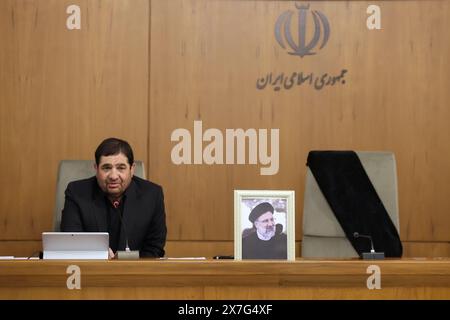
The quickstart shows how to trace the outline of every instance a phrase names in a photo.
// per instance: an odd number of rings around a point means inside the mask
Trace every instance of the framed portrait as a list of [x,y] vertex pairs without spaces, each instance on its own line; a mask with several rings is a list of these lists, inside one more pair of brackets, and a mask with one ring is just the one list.
[[295,260],[295,191],[263,190],[234,190],[234,254],[236,260],[257,259],[270,259]]

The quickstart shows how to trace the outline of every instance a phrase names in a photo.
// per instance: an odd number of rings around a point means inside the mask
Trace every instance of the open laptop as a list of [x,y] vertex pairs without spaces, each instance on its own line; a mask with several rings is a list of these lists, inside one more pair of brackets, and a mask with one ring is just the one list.
[[42,232],[43,254],[43,259],[108,259],[109,239],[109,234],[101,232]]

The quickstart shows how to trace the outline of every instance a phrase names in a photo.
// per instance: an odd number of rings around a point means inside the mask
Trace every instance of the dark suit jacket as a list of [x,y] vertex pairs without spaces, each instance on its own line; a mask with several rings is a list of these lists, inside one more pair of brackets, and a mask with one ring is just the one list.
[[271,239],[267,241],[260,240],[257,235],[256,230],[242,239],[242,259],[287,259],[287,235],[283,233],[278,233]]
[[[126,196],[123,212],[123,224],[126,228],[130,250],[139,250],[141,257],[163,257],[167,231],[165,219],[165,212],[163,192],[161,187],[149,181],[134,176],[129,186],[125,192]],[[98,185],[95,175],[91,178],[70,182],[65,192],[65,204],[62,212],[61,231],[68,232],[108,232],[108,210],[105,195]],[[126,237],[121,227],[119,250],[124,250]]]

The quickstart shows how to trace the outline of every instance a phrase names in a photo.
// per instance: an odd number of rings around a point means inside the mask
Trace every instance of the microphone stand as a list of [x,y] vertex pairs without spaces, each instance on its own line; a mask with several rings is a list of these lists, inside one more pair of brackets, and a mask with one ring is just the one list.
[[[121,215],[120,211],[117,210],[118,215],[121,223],[122,230],[124,231],[126,246],[124,252],[123,250],[117,251],[117,259],[120,260],[135,260],[139,259],[139,251],[137,250],[130,250],[128,243],[128,238],[125,225]],[[117,205],[114,201],[113,206],[117,209],[118,207],[118,202]]]
[[357,232],[354,232],[353,234],[354,238],[358,238],[360,237],[367,238],[370,240],[371,248],[370,252],[363,252],[362,255],[362,259],[365,260],[381,260],[385,258],[384,253],[385,252],[376,252],[374,248],[373,243],[371,236],[367,235],[362,235]]

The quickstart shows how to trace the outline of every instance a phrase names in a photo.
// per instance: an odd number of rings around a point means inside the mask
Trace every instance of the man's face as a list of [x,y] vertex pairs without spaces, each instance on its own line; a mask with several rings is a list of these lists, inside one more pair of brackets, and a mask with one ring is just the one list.
[[101,189],[109,196],[115,198],[119,198],[125,191],[128,187],[134,174],[135,165],[130,166],[127,157],[122,153],[116,154],[118,155],[104,156],[100,157],[98,166],[95,165],[97,181]]
[[275,234],[275,225],[272,212],[268,211],[260,216],[259,217],[255,222],[255,226],[260,234],[270,238],[274,236]]

